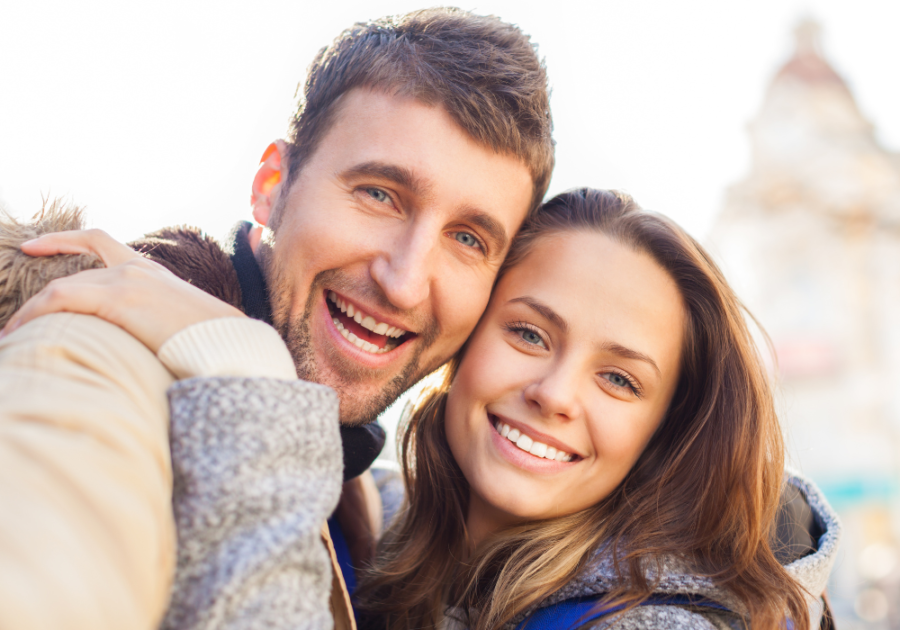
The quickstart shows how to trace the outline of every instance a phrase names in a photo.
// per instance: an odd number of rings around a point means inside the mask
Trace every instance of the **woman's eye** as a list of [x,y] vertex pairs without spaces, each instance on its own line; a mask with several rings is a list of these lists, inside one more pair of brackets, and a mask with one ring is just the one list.
[[530,344],[537,345],[543,345],[543,342],[539,334],[529,330],[522,331],[522,339]]
[[620,374],[613,373],[609,373],[605,375],[607,379],[615,386],[625,388],[630,386],[629,381]]
[[613,386],[618,389],[627,390],[633,394],[638,398],[643,398],[643,393],[641,388],[637,383],[626,376],[615,372],[607,372],[600,375],[605,379]]
[[[516,343],[520,345],[522,341],[526,345],[548,350],[548,347],[540,333],[533,329],[532,326],[522,322],[511,322],[503,326],[508,332],[516,337]],[[528,350],[532,350],[530,346]]]
[[467,232],[455,232],[455,238],[458,242],[467,247],[479,247],[480,245],[479,241],[471,234]]

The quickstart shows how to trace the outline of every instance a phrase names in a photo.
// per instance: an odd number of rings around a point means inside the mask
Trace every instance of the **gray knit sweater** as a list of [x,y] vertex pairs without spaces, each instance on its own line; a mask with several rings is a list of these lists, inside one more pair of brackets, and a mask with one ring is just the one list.
[[320,537],[322,524],[336,507],[342,483],[342,456],[336,395],[330,388],[306,382],[259,378],[197,378],[180,381],[170,388],[171,442],[174,482],[173,502],[178,533],[177,570],[169,609],[162,625],[166,630],[237,629],[330,629],[333,625],[329,604],[332,565]]
[[[710,599],[734,612],[730,613],[674,606],[644,606],[636,608],[611,620],[600,620],[591,627],[598,628],[613,628],[617,630],[728,630],[747,627],[742,617],[745,607],[730,593],[718,587],[708,578],[696,575],[683,563],[673,559],[665,563],[656,591],[660,595],[696,595]],[[824,534],[819,538],[816,551],[787,565],[787,570],[810,593],[817,596],[823,593],[832,567],[834,563],[841,534],[841,527],[837,516],[813,482],[792,471],[786,474],[786,481],[798,489],[806,498]],[[604,594],[618,583],[609,554],[600,552],[586,572],[555,594],[520,616],[507,626],[511,629],[536,610],[564,600],[578,597]],[[822,612],[821,600],[817,597],[809,601],[813,628],[818,628]]]

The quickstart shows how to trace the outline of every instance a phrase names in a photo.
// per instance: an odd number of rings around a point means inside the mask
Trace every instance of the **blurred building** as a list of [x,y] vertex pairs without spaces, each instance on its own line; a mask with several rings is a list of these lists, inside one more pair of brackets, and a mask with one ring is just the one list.
[[805,22],[796,29],[796,51],[773,78],[756,119],[748,126],[752,147],[750,172],[729,190],[709,243],[734,287],[771,338],[777,360],[773,368],[780,377],[779,406],[785,427],[790,463],[817,480],[843,518],[846,537],[830,589],[840,628],[900,628],[900,373],[900,157],[878,146],[871,123],[861,114],[847,85],[823,57],[817,24]]

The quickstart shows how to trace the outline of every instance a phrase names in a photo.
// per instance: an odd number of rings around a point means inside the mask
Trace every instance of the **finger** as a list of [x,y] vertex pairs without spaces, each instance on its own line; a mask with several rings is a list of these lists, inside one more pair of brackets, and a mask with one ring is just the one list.
[[[73,312],[92,315],[99,314],[99,309],[103,302],[98,299],[96,294],[101,287],[93,283],[87,283],[71,280],[77,276],[72,277],[52,282],[46,287],[27,301],[10,319],[2,331],[1,337],[10,334],[23,325],[43,315],[58,312]],[[84,272],[76,276],[88,275],[90,271],[99,272],[107,271],[98,269]]]
[[113,267],[135,258],[140,258],[139,254],[101,230],[92,229],[51,233],[23,243],[20,250],[31,256],[48,256],[60,254],[95,254],[102,260],[107,267]]

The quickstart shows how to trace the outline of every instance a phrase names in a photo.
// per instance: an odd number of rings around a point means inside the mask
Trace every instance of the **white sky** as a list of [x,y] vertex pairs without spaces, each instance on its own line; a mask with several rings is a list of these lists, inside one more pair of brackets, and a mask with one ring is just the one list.
[[[0,202],[22,217],[39,210],[42,195],[65,196],[87,207],[91,221],[124,241],[166,224],[198,224],[219,237],[237,220],[249,217],[249,186],[259,158],[268,142],[284,133],[295,87],[316,50],[353,22],[428,5],[402,0],[199,2],[160,0],[151,3],[103,0],[10,0],[0,4]],[[461,6],[518,23],[540,46],[552,79],[558,162],[550,193],[578,185],[626,189],[644,206],[665,212],[702,239],[718,207],[724,188],[744,174],[749,154],[744,128],[757,109],[767,82],[792,49],[792,28],[801,16],[812,15],[823,24],[825,53],[851,85],[865,114],[874,122],[886,147],[900,148],[900,84],[898,80],[900,3],[895,0],[812,1],[598,0],[591,2],[485,1]]]

